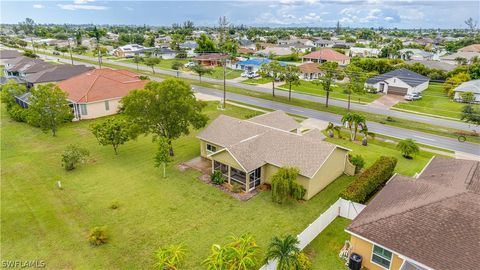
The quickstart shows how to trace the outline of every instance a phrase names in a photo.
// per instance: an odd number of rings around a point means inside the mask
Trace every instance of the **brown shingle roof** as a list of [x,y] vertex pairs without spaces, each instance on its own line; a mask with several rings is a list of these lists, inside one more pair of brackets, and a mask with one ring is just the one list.
[[354,220],[347,230],[368,239],[408,258],[434,269],[477,269],[480,264],[480,205],[480,194],[478,188],[480,180],[480,167],[479,162],[473,161],[449,159],[434,157],[418,179],[395,175],[383,189],[361,213]]
[[279,110],[267,113],[248,119],[248,121],[267,126],[276,128],[287,131],[291,131],[299,128],[301,125],[291,117],[282,111]]
[[98,101],[115,98],[120,98],[126,95],[131,91],[137,89],[141,89],[149,82],[144,80],[140,80],[137,74],[126,70],[116,70],[106,68],[102,69],[97,69],[83,73],[79,75],[63,81],[58,84],[59,87],[68,94],[68,98],[74,102],[85,103]]
[[471,44],[473,45],[469,45],[465,47],[458,49],[458,51],[467,52],[479,52],[480,54],[480,44]]
[[15,50],[0,50],[0,59],[12,59],[21,56],[21,53]]
[[319,68],[319,64],[317,63],[310,62],[306,62],[298,66],[298,67],[302,73],[321,73],[321,71]]
[[[300,170],[300,174],[310,178],[314,176],[323,163],[337,146],[328,142],[324,142],[322,136],[312,130],[304,135],[288,132],[295,125],[290,121],[295,121],[282,112],[266,113],[263,117],[256,117],[249,120],[241,120],[226,116],[220,116],[216,119],[206,128],[197,135],[198,138],[225,147],[234,157],[247,172],[255,169],[267,163],[277,166],[289,166],[296,167]],[[291,122],[285,126],[280,125],[276,121]],[[264,123],[273,123],[274,127],[269,127]],[[282,114],[291,119],[287,121]],[[259,120],[264,124],[255,123]]]
[[53,65],[52,67],[36,73],[28,74],[26,77],[26,81],[32,83],[36,83],[55,82],[62,81],[72,77],[83,73],[89,70],[93,69],[93,67],[87,67],[83,65]]

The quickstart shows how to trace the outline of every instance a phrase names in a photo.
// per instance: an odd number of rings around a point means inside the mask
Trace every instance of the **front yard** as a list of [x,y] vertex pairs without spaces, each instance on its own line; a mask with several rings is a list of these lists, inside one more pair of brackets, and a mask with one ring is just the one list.
[[[159,64],[158,64],[154,66],[163,69],[172,69],[172,64],[175,62],[179,62],[182,64],[184,64],[188,62],[188,60],[184,59],[161,59]],[[124,58],[123,60],[119,60],[123,62],[131,63],[135,64],[132,58]],[[139,65],[147,66],[144,63],[140,62]]]
[[241,83],[246,84],[254,85],[270,83],[272,82],[272,80],[271,78],[267,78],[260,77],[256,78],[253,78],[247,79],[241,82]]
[[[261,249],[261,259],[270,239],[276,235],[297,234],[338,199],[338,195],[351,181],[352,177],[341,177],[310,201],[301,203],[291,203],[281,206],[272,203],[269,192],[263,192],[246,202],[241,202],[198,180],[199,172],[193,171],[179,172],[174,165],[199,155],[199,142],[194,137],[196,132],[177,140],[174,144],[176,154],[174,163],[167,168],[167,178],[163,179],[161,170],[154,168],[153,158],[156,148],[150,137],[141,137],[120,147],[119,155],[115,156],[111,147],[100,146],[89,130],[92,121],[70,123],[60,129],[56,139],[28,125],[11,121],[2,106],[1,136],[2,164],[1,181],[1,244],[3,260],[45,260],[48,269],[152,269],[154,264],[153,252],[160,246],[182,243],[188,248],[184,269],[204,269],[199,264],[210,252],[211,244],[225,244],[229,235],[249,232],[254,235]],[[91,161],[71,172],[67,172],[61,167],[60,156],[67,144],[76,143],[90,150]],[[87,232],[93,227],[107,225],[110,238],[106,245],[94,248],[89,245],[86,239]],[[241,118],[252,115],[252,111],[229,105],[222,113]],[[220,114],[213,102],[205,109],[211,120]],[[119,208],[115,210],[109,209],[113,202],[118,202]],[[63,190],[56,188],[56,181],[62,181]]]
[[[292,86],[292,91],[302,93],[310,94],[320,96],[326,96],[326,92],[323,89],[322,85],[318,85],[311,81],[307,81],[301,80],[299,85],[296,86]],[[367,93],[362,95],[356,94],[351,94],[351,102],[365,103],[369,103],[380,97],[382,95]],[[330,94],[330,98],[337,99],[348,100],[348,95],[343,92],[343,86],[337,82],[332,88]],[[279,89],[288,91],[288,85],[286,84],[279,87]]]
[[[439,83],[430,83],[429,87],[422,92],[422,99],[417,101],[404,102],[396,104],[393,108],[395,108],[417,112],[440,116],[454,118],[460,118],[461,109],[467,104],[456,102],[452,100],[444,94],[443,86]],[[478,104],[473,106],[479,106]]]

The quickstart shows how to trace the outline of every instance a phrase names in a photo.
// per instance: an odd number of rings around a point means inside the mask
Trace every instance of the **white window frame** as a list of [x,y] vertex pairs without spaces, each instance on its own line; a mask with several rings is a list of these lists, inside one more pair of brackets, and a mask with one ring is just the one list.
[[[207,154],[211,154],[216,152],[217,150],[217,146],[216,146],[212,144],[206,143],[206,150]],[[209,150],[209,146],[211,149],[212,147],[216,150]]]
[[110,110],[110,107],[109,100],[105,100],[104,102],[105,110],[108,111]]
[[88,113],[87,104],[79,104],[80,114],[83,115],[88,115]]
[[[394,253],[390,250],[378,245],[372,244],[372,246],[370,262],[384,269],[390,270],[389,269],[391,268],[393,259]],[[389,261],[389,267],[387,268],[384,266],[372,260],[374,255],[381,257],[382,256],[375,254],[374,253],[374,248],[376,247],[380,248],[389,252],[391,252],[391,257]],[[387,260],[387,259],[382,257],[383,259]]]

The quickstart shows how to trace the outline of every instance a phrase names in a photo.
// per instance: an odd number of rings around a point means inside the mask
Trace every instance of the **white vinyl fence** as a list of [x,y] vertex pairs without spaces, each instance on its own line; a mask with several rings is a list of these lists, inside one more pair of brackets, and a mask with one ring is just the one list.
[[[304,230],[297,237],[300,243],[299,243],[298,247],[302,250],[312,241],[338,216],[346,218],[351,220],[355,218],[366,206],[362,204],[357,203],[340,198],[333,204]],[[276,261],[270,261],[269,263],[261,267],[260,270],[276,270]]]

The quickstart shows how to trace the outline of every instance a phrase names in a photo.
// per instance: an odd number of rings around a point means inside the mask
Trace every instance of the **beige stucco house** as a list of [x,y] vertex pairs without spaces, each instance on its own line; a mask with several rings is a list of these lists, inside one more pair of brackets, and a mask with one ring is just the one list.
[[398,95],[404,95],[416,93],[420,93],[429,87],[429,78],[404,68],[400,68],[389,72],[368,78],[365,83],[365,87],[372,87],[378,92],[387,94]]
[[297,132],[301,125],[282,111],[275,111],[244,120],[222,115],[217,118],[206,128],[196,136],[200,139],[201,157],[211,160],[212,164],[212,170],[218,170],[222,172],[225,178],[230,184],[237,183],[247,192],[252,191],[262,183],[269,183],[270,176],[274,174],[281,166],[295,167],[299,169],[298,183],[305,187],[307,191],[305,197],[307,201],[351,167],[348,161],[348,149],[324,141],[324,136],[319,130],[315,129],[302,133]]

